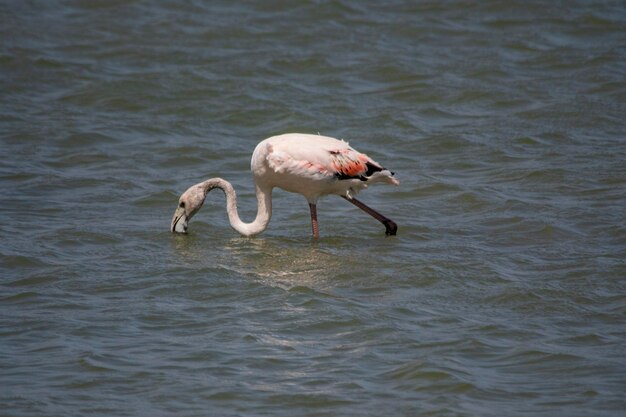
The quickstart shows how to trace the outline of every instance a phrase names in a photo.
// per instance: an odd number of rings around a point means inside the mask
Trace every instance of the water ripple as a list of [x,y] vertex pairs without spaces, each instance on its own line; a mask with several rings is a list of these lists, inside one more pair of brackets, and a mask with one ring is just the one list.
[[[442,415],[620,415],[624,407],[624,225],[625,148],[624,143],[624,6],[618,2],[575,2],[568,7],[542,2],[405,2],[305,1],[297,4],[204,2],[67,1],[0,4],[2,44],[0,48],[0,242],[0,400],[6,415]],[[386,239],[379,225],[338,198],[322,199],[318,208],[322,238],[312,242],[306,200],[276,190],[271,228],[255,239],[239,238],[228,225],[223,195],[210,195],[187,236],[174,236],[167,230],[179,194],[190,185],[215,175],[230,179],[238,191],[241,217],[252,220],[256,210],[249,170],[250,153],[260,139],[290,130],[338,136],[393,169],[403,184],[398,188],[370,187],[361,198],[399,223],[399,235]]]

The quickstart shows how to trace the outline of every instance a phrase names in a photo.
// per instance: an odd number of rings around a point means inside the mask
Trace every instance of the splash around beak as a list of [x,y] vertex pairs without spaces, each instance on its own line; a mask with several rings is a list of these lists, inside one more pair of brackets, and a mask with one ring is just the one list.
[[188,218],[183,207],[178,207],[175,212],[171,224],[170,231],[174,233],[187,233],[188,227]]

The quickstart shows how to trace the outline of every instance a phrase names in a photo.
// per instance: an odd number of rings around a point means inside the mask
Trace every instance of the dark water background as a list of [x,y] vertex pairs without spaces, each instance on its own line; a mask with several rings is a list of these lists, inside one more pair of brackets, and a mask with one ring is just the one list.
[[[0,415],[6,416],[624,416],[626,385],[626,4],[621,1],[422,1],[84,1],[0,1]],[[222,195],[212,194],[185,237],[167,232],[178,196],[190,185],[216,175],[232,180],[239,193],[242,218],[251,220],[256,210],[248,160],[256,143],[267,136],[294,131],[341,137],[397,173],[401,187],[373,187],[361,199],[399,222],[399,236],[385,239],[380,225],[337,197],[320,201],[321,241],[311,241],[307,202],[302,197],[276,191],[274,216],[269,230],[255,239],[240,238],[227,224]]]

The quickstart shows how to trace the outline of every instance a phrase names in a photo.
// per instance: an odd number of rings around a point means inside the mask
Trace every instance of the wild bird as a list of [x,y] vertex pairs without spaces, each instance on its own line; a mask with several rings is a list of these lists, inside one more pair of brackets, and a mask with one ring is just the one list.
[[317,201],[322,196],[332,194],[339,195],[373,217],[385,226],[387,235],[395,235],[397,230],[396,223],[356,199],[355,195],[370,184],[379,183],[399,185],[399,181],[394,178],[394,173],[384,168],[366,155],[355,150],[345,141],[326,136],[294,133],[270,137],[260,142],[254,150],[251,161],[251,168],[254,178],[258,206],[255,220],[251,223],[244,223],[238,215],[236,194],[232,184],[221,178],[212,178],[192,186],[181,195],[177,208],[171,222],[171,232],[187,233],[189,222],[202,206],[208,193],[215,188],[222,189],[226,196],[228,217],[232,227],[243,236],[251,236],[261,233],[267,228],[272,214],[272,189],[277,187],[287,191],[303,195],[309,203],[313,238],[319,238],[319,227],[317,217]]

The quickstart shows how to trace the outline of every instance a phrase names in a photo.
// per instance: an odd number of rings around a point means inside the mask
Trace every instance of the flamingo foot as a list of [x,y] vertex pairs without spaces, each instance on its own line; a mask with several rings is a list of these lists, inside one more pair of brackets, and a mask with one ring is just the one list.
[[390,236],[395,236],[397,232],[398,228],[397,224],[393,221],[389,219],[386,219],[386,220],[382,222],[386,229],[385,234],[385,235]]

